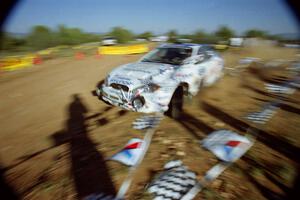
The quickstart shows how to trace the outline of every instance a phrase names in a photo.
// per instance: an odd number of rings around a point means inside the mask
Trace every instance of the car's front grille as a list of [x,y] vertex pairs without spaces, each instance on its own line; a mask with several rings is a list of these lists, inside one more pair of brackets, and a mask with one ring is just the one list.
[[130,91],[129,90],[129,88],[127,86],[115,83],[110,84],[111,87],[115,89],[120,90],[120,89],[126,92]]

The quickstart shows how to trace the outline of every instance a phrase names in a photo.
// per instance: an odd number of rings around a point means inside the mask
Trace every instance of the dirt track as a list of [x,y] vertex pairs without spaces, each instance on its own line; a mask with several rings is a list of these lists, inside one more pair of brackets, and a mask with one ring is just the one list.
[[[131,122],[140,114],[124,111],[115,107],[110,107],[96,99],[91,93],[98,81],[102,80],[110,70],[119,65],[137,60],[141,56],[105,56],[99,59],[89,57],[79,60],[68,58],[55,59],[22,71],[0,75],[0,94],[1,130],[0,141],[1,163],[7,183],[16,189],[18,194],[26,199],[73,199],[97,192],[115,193],[127,172],[127,168],[117,163],[103,160],[121,148],[131,137],[143,137],[140,133],[131,129]],[[147,156],[137,174],[127,199],[148,199],[142,189],[151,178],[168,160],[180,159],[188,166],[199,174],[199,178],[217,161],[210,153],[200,148],[199,141],[207,134],[214,130],[228,128],[242,133],[251,125],[243,118],[248,112],[257,110],[267,100],[273,99],[263,89],[263,82],[276,76],[288,79],[289,75],[284,76],[283,69],[262,72],[266,75],[265,80],[250,71],[243,72],[242,76],[226,76],[213,87],[204,89],[192,100],[187,100],[182,120],[176,121],[169,118],[164,119],[155,136]],[[208,189],[202,192],[199,197],[210,199],[246,199],[260,199],[272,198],[276,195],[285,195],[286,189],[292,185],[296,172],[295,166],[299,161],[300,133],[299,102],[299,91],[296,91],[284,104],[266,128],[261,126],[259,140],[244,159],[228,170]],[[230,51],[223,53],[228,66],[232,66],[240,58],[246,56],[257,56],[268,60],[277,58],[286,59],[293,59],[296,52],[290,49],[270,48],[264,51],[260,48],[256,51],[246,49]],[[84,133],[77,136],[77,132]]]

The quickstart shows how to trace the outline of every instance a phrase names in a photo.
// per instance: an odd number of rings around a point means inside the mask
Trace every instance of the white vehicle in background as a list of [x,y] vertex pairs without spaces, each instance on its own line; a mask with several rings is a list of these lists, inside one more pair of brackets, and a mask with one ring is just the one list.
[[207,45],[189,44],[165,44],[148,53],[137,62],[123,65],[116,68],[108,75],[104,81],[97,86],[96,92],[99,98],[108,103],[129,110],[146,113],[159,112],[167,112],[168,115],[174,118],[179,118],[182,107],[184,95],[196,95],[201,87],[211,85],[217,81],[222,75],[223,67],[224,63],[222,58]]
[[143,38],[136,38],[135,41],[140,42],[147,42],[147,39]]
[[116,45],[117,44],[117,40],[113,37],[106,37],[102,40],[101,44],[104,46],[109,46]]
[[167,36],[157,36],[150,38],[150,41],[155,42],[164,42],[168,41],[169,37]]
[[240,47],[243,46],[244,39],[242,38],[230,38],[229,41],[229,45],[232,46]]

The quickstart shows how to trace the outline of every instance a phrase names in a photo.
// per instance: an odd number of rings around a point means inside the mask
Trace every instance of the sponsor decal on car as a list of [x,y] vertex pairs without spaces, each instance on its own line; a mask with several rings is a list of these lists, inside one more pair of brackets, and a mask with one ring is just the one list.
[[136,69],[128,68],[124,68],[125,71],[140,72],[142,72],[147,74],[151,74],[153,72],[145,70],[141,69]]

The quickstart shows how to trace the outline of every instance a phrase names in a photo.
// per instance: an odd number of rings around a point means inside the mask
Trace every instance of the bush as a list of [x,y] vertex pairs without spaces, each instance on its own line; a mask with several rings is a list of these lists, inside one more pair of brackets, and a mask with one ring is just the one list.
[[1,40],[2,44],[1,45],[1,50],[17,51],[22,50],[40,50],[59,45],[78,45],[78,44],[91,42],[100,41],[100,36],[95,34],[85,33],[81,30],[77,28],[69,28],[63,25],[58,26],[57,30],[52,30],[46,26],[38,25],[33,27],[28,35],[22,38],[18,38],[14,37],[7,33],[3,33]]
[[174,43],[174,41],[175,43],[177,39],[177,35],[178,35],[176,30],[170,30],[167,34],[168,38],[168,42]]
[[261,30],[255,29],[249,29],[251,30],[248,30],[245,32],[245,36],[249,38],[265,38],[267,34],[266,33],[266,32]]
[[126,29],[121,27],[117,27],[113,28],[111,32],[108,35],[117,39],[118,43],[123,44],[128,42],[132,40],[133,40],[134,36],[133,33]]
[[142,33],[136,36],[136,38],[144,39],[149,40],[152,36],[153,38],[153,33],[148,31],[143,33]]
[[40,25],[33,27],[30,33],[27,37],[26,39],[27,43],[27,45],[31,47],[35,50],[37,50],[47,48],[56,45],[55,37],[55,33],[48,28],[48,27]]
[[199,30],[194,33],[194,34],[190,36],[192,40],[193,43],[206,44],[208,44],[217,43],[218,39],[214,34],[210,34],[203,31],[204,30]]
[[1,36],[1,41],[0,50],[13,51],[17,51],[21,49],[25,45],[26,41],[24,38],[20,38],[14,37],[7,33],[2,33]]
[[221,26],[215,33],[216,36],[223,40],[227,40],[233,37],[234,37],[235,34],[233,30],[226,26]]

